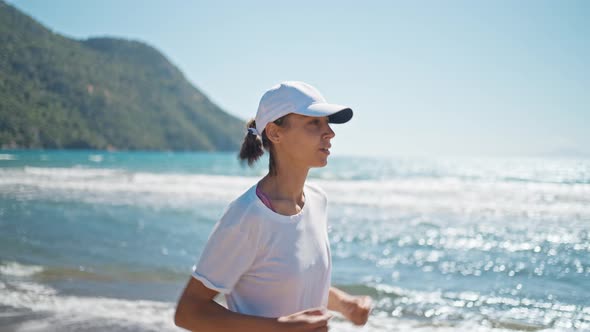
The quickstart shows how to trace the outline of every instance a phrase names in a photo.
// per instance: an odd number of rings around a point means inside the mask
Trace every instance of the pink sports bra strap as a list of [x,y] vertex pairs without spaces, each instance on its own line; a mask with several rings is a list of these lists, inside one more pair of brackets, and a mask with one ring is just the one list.
[[273,208],[270,200],[267,195],[262,192],[257,185],[256,189],[256,193],[257,195],[266,206],[273,211],[277,212],[273,209]]

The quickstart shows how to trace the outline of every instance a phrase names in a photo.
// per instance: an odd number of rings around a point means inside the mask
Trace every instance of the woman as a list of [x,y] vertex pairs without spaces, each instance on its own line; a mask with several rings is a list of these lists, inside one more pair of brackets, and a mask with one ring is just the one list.
[[[328,103],[315,88],[305,83],[289,81],[281,83],[267,91],[261,99],[256,117],[248,123],[248,130],[238,157],[252,165],[263,153],[263,148],[270,153],[269,173],[229,205],[210,236],[199,261],[193,268],[193,273],[179,301],[175,316],[176,325],[194,331],[326,331],[331,310],[338,311],[356,325],[365,325],[372,305],[370,297],[356,297],[330,286],[331,259],[327,233],[327,200],[324,191],[305,182],[310,168],[326,166],[333,133],[329,123],[346,123],[352,116],[352,110],[347,107]],[[219,293],[225,293],[228,309],[216,303],[213,299]]]

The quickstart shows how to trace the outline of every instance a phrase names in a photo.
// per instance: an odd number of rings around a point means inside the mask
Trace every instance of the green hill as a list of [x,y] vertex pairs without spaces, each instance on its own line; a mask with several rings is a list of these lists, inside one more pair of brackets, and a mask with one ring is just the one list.
[[111,38],[93,38],[85,40],[74,40],[52,32],[22,12],[0,0],[0,147],[5,148],[25,148],[155,150],[237,150],[244,133],[244,121],[226,113],[188,82],[180,71],[155,49],[141,42]]

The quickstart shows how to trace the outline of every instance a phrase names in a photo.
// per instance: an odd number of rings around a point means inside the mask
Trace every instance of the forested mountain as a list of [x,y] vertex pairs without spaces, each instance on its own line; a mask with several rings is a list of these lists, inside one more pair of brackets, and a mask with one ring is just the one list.
[[181,72],[158,51],[142,42],[112,38],[71,39],[52,32],[33,19],[12,6],[0,0],[0,147],[5,148],[73,148],[139,150],[237,150],[245,132],[244,121],[226,113],[188,82]]

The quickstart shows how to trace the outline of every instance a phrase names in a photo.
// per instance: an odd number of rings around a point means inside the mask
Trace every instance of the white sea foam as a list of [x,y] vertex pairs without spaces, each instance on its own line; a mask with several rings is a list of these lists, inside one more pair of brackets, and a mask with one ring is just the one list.
[[8,154],[0,154],[0,160],[16,160],[17,158],[17,156],[16,155]]
[[31,276],[35,274],[39,273],[43,271],[43,267],[34,265],[25,265],[14,262],[6,262],[0,265],[0,273],[1,275],[18,277],[22,277]]
[[[331,330],[340,332],[363,331],[387,332],[394,331],[495,331],[526,330],[562,331],[570,326],[582,330],[590,328],[590,308],[555,302],[547,302],[524,298],[514,298],[481,294],[473,291],[453,292],[408,290],[385,284],[372,285],[376,292],[374,297],[376,309],[366,326],[357,328],[337,314],[331,322]],[[24,323],[21,327],[23,331],[41,331],[48,327],[62,326],[72,331],[84,327],[93,330],[116,329],[127,329],[149,331],[180,331],[173,325],[173,318],[175,303],[168,302],[75,296],[61,294],[51,287],[36,282],[19,280],[4,280],[0,289],[0,306],[29,310],[35,313],[43,314],[42,318],[32,320]],[[39,270],[37,266],[28,266],[15,263],[10,263],[2,266],[11,266],[10,271],[22,271]],[[8,276],[27,276],[31,274],[9,272]]]
[[26,309],[39,313],[50,314],[49,319],[32,321],[22,326],[23,330],[34,330],[45,325],[52,326],[59,324],[67,325],[80,324],[80,322],[104,321],[109,322],[119,322],[119,325],[127,325],[138,326],[147,331],[180,331],[173,325],[173,317],[175,305],[171,303],[141,300],[126,300],[120,299],[70,296],[58,295],[56,291],[50,287],[39,284],[19,282],[7,282],[7,287],[0,289],[0,305],[21,309]]
[[[525,215],[532,218],[539,216],[559,216],[571,220],[590,219],[590,184],[579,184],[473,181],[454,178],[402,178],[390,180],[310,180],[324,188],[329,195],[330,203],[342,206],[363,206],[392,211],[430,213],[449,213],[463,215]],[[193,206],[198,201],[227,203],[256,182],[259,178],[251,177],[195,174],[169,174],[138,172],[130,172],[118,169],[62,168],[25,167],[24,169],[0,169],[0,191],[26,199],[44,198],[48,197],[53,200],[78,200],[103,204],[135,204],[167,207]]]
[[124,173],[124,170],[114,169],[88,168],[79,166],[66,168],[58,167],[39,167],[25,166],[23,170],[25,174],[31,175],[38,178],[43,178],[51,180],[78,179],[87,179],[101,177],[107,177]]
[[55,201],[80,201],[88,203],[120,205],[141,205],[153,207],[193,207],[196,202],[222,202],[227,203],[256,182],[256,178],[211,175],[161,174],[138,172],[134,173],[113,169],[102,169],[64,168],[58,169],[50,168],[25,168],[24,172],[20,170],[0,170],[0,191],[20,199],[32,200],[37,199],[47,199]]
[[[340,204],[357,206],[361,205],[378,208],[384,208],[420,212],[442,212],[466,215],[472,214],[519,215],[525,214],[533,216],[542,214],[559,215],[578,215],[590,217],[590,185],[586,184],[569,185],[565,184],[554,184],[507,182],[476,182],[453,179],[414,178],[382,181],[318,181],[323,188],[328,192],[331,202]],[[551,201],[544,199],[547,197],[555,198]]]
[[92,161],[98,163],[102,162],[104,158],[103,155],[90,155],[88,158],[89,161]]
[[[27,310],[46,315],[45,317],[25,322],[20,326],[22,331],[41,331],[45,328],[68,327],[68,331],[73,327],[84,327],[92,330],[129,328],[134,330],[153,331],[180,331],[173,323],[175,303],[154,301],[72,296],[60,295],[54,290],[49,287],[41,285],[32,288],[29,282],[24,288],[21,282],[12,282],[5,288],[0,290],[0,305]],[[507,331],[524,328],[526,324],[505,319],[481,324],[481,320],[426,320],[397,318],[384,311],[374,312],[365,326],[359,327],[353,325],[337,313],[330,323],[330,330],[340,332],[367,331],[381,332],[404,331],[437,331],[441,332],[454,331]],[[435,303],[445,303],[438,293],[429,294],[425,293],[421,294],[397,290],[403,296],[412,296],[411,301],[407,301],[406,306],[418,302],[428,305]],[[472,297],[458,295],[472,301]],[[549,329],[543,331],[553,331]]]

